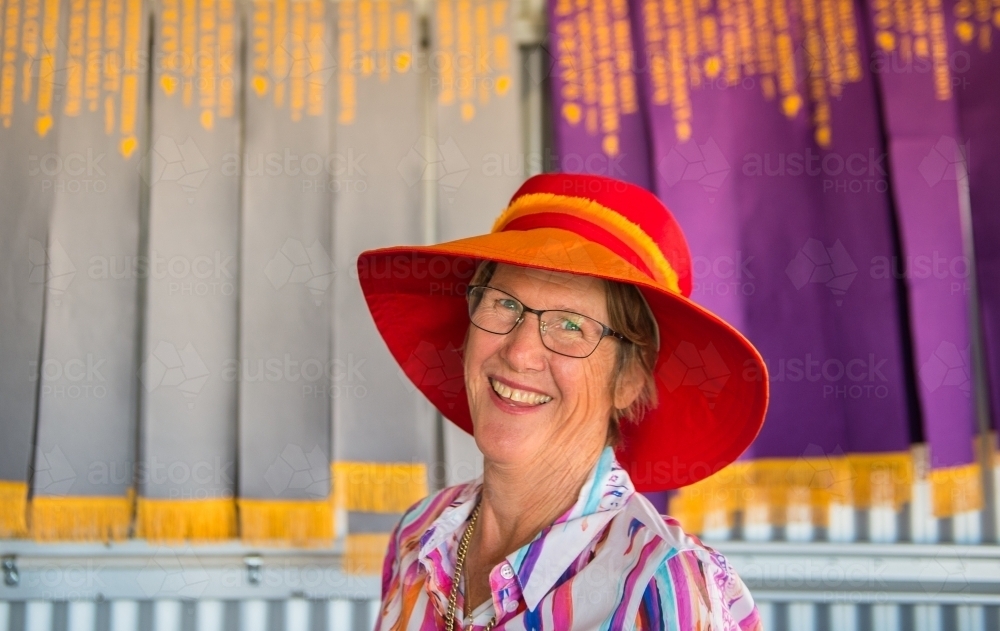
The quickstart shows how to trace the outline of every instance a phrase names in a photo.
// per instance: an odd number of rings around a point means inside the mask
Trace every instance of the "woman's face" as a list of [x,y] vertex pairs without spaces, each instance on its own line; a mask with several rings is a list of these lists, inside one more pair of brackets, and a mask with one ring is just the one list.
[[[615,363],[617,339],[603,339],[595,351],[587,358],[572,358],[552,352],[542,344],[536,314],[525,313],[523,321],[506,335],[492,334],[471,325],[464,355],[466,386],[477,445],[487,459],[496,464],[515,464],[544,458],[543,462],[557,462],[568,454],[589,455],[606,441],[609,417],[614,403],[610,386]],[[511,295],[529,307],[540,310],[557,309],[577,312],[607,324],[606,292],[602,281],[589,277],[500,264],[488,284]]]

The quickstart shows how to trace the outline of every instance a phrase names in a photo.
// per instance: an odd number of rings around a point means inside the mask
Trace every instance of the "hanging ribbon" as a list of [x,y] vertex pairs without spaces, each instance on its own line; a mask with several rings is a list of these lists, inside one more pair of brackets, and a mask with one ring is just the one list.
[[334,534],[330,490],[331,387],[335,368],[331,351],[333,280],[332,250],[333,154],[333,119],[331,103],[335,75],[334,36],[327,3],[320,1],[257,0],[249,6],[248,83],[244,127],[240,333],[240,356],[232,374],[239,380],[239,518],[241,538],[248,541],[319,545],[329,544]]
[[36,127],[37,112],[51,109],[55,86],[51,74],[41,72],[42,64],[51,71],[56,51],[60,4],[30,0],[23,3],[8,2],[0,11],[0,156],[0,196],[4,201],[4,210],[0,215],[0,266],[9,271],[0,277],[0,329],[6,333],[0,338],[0,364],[6,367],[0,374],[0,451],[0,538],[27,535],[28,480],[38,387],[43,302],[46,284],[51,278],[54,290],[59,285],[64,259],[47,260],[47,223],[54,192],[51,179],[63,162],[55,152],[55,134]]
[[646,188],[651,188],[649,156],[646,127],[641,109],[628,0],[604,0],[582,4],[567,0],[548,2],[549,39],[554,66],[551,75],[551,90],[556,150],[559,170],[571,172],[584,172],[622,179]]
[[427,494],[427,463],[434,461],[434,413],[413,387],[403,387],[400,370],[382,341],[368,311],[357,277],[372,270],[357,270],[356,261],[362,250],[404,243],[419,243],[423,237],[423,178],[427,165],[422,112],[417,105],[425,98],[426,56],[419,49],[418,20],[408,0],[345,0],[337,4],[339,33],[338,104],[335,188],[335,257],[337,269],[344,271],[335,286],[337,309],[334,316],[335,371],[328,396],[333,404],[336,460],[332,469],[340,532],[346,532],[347,569],[357,573],[379,573],[387,536],[402,512]]
[[236,427],[237,303],[240,166],[237,6],[234,0],[160,0],[156,6],[154,57],[160,60],[153,77],[151,143],[144,168],[150,192],[145,338],[141,374],[143,388],[141,458],[144,470],[137,507],[137,536],[153,540],[215,540],[236,537],[235,471]]
[[34,454],[33,493],[29,524],[33,537],[42,540],[116,540],[128,536],[133,508],[132,487],[138,393],[137,365],[140,207],[142,186],[139,165],[145,150],[147,65],[142,61],[147,47],[148,10],[141,0],[68,0],[59,6],[67,21],[65,47],[60,47],[56,67],[65,67],[65,87],[62,100],[40,114],[36,128],[56,135],[62,167],[52,179],[55,196],[49,228],[48,261],[60,260],[61,278],[57,286],[51,278],[45,310],[36,450]]
[[[912,351],[917,372],[917,394],[929,451],[934,514],[941,517],[979,509],[982,503],[978,464],[972,447],[976,424],[972,398],[968,296],[962,288],[969,271],[963,240],[963,224],[958,181],[966,176],[954,92],[944,6],[940,1],[904,3],[902,13],[878,2],[867,7],[875,48],[872,61],[881,94],[901,249],[900,257],[885,271],[902,279],[906,285],[912,329]],[[916,67],[923,68],[921,72],[903,72]]]
[[[745,511],[745,522],[782,523],[788,521],[825,523],[829,503],[866,505],[873,473],[883,470],[908,471],[910,437],[904,338],[896,280],[874,277],[869,268],[874,261],[894,257],[893,222],[872,77],[865,70],[866,49],[855,6],[850,2],[720,0],[707,5],[678,0],[635,0],[631,7],[643,63],[643,91],[652,133],[656,191],[680,220],[692,250],[695,276],[692,297],[743,331],[763,354],[770,374],[771,401],[766,422],[746,460],[692,488],[682,490],[672,510],[686,516],[695,530],[705,512]],[[685,364],[702,369],[714,380],[761,378],[740,366],[720,365],[710,347],[683,353]],[[905,501],[905,483],[887,486],[893,502]],[[706,387],[678,382],[675,387]]]

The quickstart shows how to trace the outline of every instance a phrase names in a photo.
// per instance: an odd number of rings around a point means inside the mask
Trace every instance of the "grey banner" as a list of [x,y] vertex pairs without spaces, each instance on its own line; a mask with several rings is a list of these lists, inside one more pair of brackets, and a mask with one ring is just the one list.
[[[0,364],[0,449],[0,480],[27,483],[36,408],[44,292],[47,279],[59,283],[60,262],[46,259],[47,221],[53,197],[52,181],[42,178],[43,172],[55,172],[62,163],[55,151],[55,133],[40,134],[36,122],[38,109],[52,99],[56,88],[51,77],[39,78],[41,62],[54,44],[58,25],[58,6],[43,6],[37,0],[24,7],[19,17],[11,21],[6,11],[0,14],[0,49],[4,57],[0,61],[0,219]],[[49,29],[49,42],[42,39],[40,30],[44,23]]]
[[239,201],[240,185],[239,39],[236,0],[204,1],[200,4],[163,0],[157,3],[150,145],[144,170],[150,187],[146,319],[141,374],[143,388],[140,455],[146,475],[140,479],[142,496],[165,499],[207,499],[233,496],[235,483],[236,430]]
[[[367,249],[420,242],[423,236],[424,147],[423,110],[419,106],[426,98],[426,55],[420,51],[413,3],[406,0],[371,2],[344,0],[338,4],[339,28],[337,158],[342,167],[336,175],[335,243],[337,275],[334,323],[336,366],[331,392],[334,409],[334,452],[338,461],[422,463],[429,466],[434,460],[435,413],[432,407],[403,375],[375,327],[361,291],[356,264],[358,254]],[[389,532],[398,517],[353,513],[345,520],[342,513],[335,522],[339,532]],[[338,479],[335,484],[355,486],[360,480]]]
[[[68,24],[59,57],[59,76],[65,76],[64,98],[52,107],[58,144],[54,173],[43,169],[30,181],[32,186],[52,186],[55,197],[50,224],[47,254],[53,272],[58,264],[59,282],[50,277],[44,320],[43,364],[33,484],[35,496],[124,496],[132,484],[137,410],[137,322],[141,181],[139,165],[144,151],[147,32],[148,16],[141,0],[97,0],[89,4],[76,0],[60,3]],[[95,58],[109,63],[92,63]]]
[[249,7],[248,44],[249,81],[246,100],[241,241],[239,403],[239,496],[260,499],[319,499],[328,496],[330,475],[331,400],[329,395],[335,369],[332,359],[332,204],[336,164],[333,141],[332,86],[334,75],[334,31],[329,18],[334,6],[318,0],[295,2],[278,0],[255,2]]
[[[441,240],[445,241],[488,232],[494,221],[526,176],[520,103],[522,65],[514,33],[515,3],[480,0],[436,0],[434,20],[435,66],[439,69],[435,84],[438,107],[437,145],[432,153],[434,174],[438,184],[438,222]],[[472,438],[449,423],[445,423],[445,454],[448,484],[468,479],[478,474],[481,458]]]
[[[427,162],[421,154],[423,143],[423,120],[418,105],[424,98],[424,75],[414,67],[425,67],[426,60],[413,61],[419,50],[412,2],[401,1],[363,2],[344,0],[338,4],[340,38],[338,72],[339,90],[335,185],[336,312],[334,317],[335,365],[331,395],[334,407],[335,451],[338,460],[414,462],[430,463],[433,456],[433,414],[425,400],[403,376],[376,329],[362,295],[356,269],[357,255],[367,249],[422,241],[422,176]],[[365,36],[385,32],[386,38]]]

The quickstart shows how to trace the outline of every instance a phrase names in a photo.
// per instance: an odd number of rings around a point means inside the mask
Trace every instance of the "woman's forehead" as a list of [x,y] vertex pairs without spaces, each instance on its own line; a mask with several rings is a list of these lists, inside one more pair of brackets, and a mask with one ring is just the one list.
[[516,293],[519,298],[530,301],[529,296],[537,302],[541,299],[545,304],[531,305],[536,308],[571,308],[585,306],[603,308],[605,297],[605,286],[601,280],[593,277],[541,269],[499,264],[490,282],[495,287]]

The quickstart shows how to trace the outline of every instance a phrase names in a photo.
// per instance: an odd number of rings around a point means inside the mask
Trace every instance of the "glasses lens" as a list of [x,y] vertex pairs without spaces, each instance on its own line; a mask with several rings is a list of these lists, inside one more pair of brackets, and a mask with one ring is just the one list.
[[544,320],[542,324],[542,340],[550,350],[562,354],[575,357],[585,357],[592,353],[600,342],[603,334],[603,325],[592,319],[572,312],[556,311],[547,311],[544,315]]
[[515,325],[523,310],[522,304],[506,293],[487,287],[474,287],[469,292],[469,316],[474,325],[489,332],[500,334],[509,333]]

